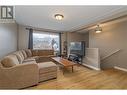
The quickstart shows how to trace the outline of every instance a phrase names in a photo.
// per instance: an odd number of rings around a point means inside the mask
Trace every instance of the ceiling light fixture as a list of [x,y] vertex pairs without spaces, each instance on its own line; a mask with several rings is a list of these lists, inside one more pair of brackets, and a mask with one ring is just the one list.
[[95,30],[97,34],[98,33],[101,33],[102,31],[102,29],[98,24]]
[[65,17],[63,15],[59,14],[55,14],[56,21],[57,20],[61,20]]

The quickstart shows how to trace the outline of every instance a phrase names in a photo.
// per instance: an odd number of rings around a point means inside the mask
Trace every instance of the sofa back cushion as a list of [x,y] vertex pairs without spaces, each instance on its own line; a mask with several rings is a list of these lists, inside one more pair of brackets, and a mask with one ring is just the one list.
[[38,50],[38,56],[45,56],[54,55],[54,51],[52,50]]
[[23,60],[25,59],[23,54],[21,50],[19,51],[18,51]]
[[27,55],[25,51],[23,50],[22,49],[22,53],[25,59],[27,58]]
[[15,64],[19,64],[19,62],[16,56],[14,55],[11,55],[4,57],[2,61],[1,60],[1,64],[4,66],[2,67],[11,67],[17,65]]
[[38,50],[31,50],[32,54],[32,56],[38,56]]
[[19,62],[19,64],[22,64],[23,60],[24,60],[24,58],[20,51],[18,51],[14,53],[16,56]]
[[32,53],[30,49],[29,49],[25,50],[25,51],[28,57],[32,57]]

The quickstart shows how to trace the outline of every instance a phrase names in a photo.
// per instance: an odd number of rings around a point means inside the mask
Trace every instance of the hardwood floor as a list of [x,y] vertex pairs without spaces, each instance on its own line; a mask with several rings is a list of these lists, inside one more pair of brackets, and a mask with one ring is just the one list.
[[94,70],[87,68],[83,66],[76,66],[74,67],[74,71],[72,74],[71,69],[72,68],[67,69],[63,76],[62,71],[58,69],[58,78],[56,79],[51,80],[39,83],[37,86],[31,87],[27,89],[127,89],[127,72],[119,71],[121,70],[111,69],[99,71]]

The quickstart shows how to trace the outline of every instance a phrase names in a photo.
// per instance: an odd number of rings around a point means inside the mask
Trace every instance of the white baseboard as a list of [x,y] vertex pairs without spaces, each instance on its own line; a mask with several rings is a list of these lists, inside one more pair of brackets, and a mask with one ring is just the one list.
[[127,69],[116,66],[114,66],[114,68],[119,70],[127,72]]
[[89,68],[91,68],[95,70],[101,70],[101,69],[87,64],[81,64]]

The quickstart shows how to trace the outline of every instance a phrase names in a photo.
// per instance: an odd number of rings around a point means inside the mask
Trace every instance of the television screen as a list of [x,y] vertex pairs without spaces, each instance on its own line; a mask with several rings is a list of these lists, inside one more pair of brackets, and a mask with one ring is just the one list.
[[81,41],[83,42],[71,42],[70,45],[70,54],[74,54],[83,55],[84,57],[85,53],[85,42]]
[[82,50],[82,47],[81,42],[71,42],[70,45],[70,49],[73,50]]

